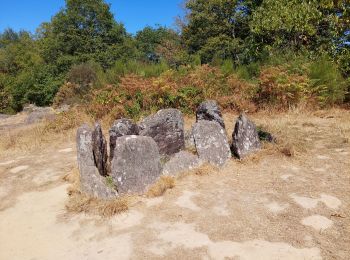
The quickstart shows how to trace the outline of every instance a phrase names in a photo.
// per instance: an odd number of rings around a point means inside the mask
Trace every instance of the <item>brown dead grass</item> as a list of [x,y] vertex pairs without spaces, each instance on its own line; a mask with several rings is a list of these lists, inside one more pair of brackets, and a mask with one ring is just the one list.
[[0,136],[0,152],[9,155],[14,153],[23,152],[30,152],[41,149],[48,146],[55,146],[61,143],[65,142],[73,142],[75,134],[75,130],[69,130],[62,132],[56,132],[48,131],[45,123],[41,123],[36,125],[26,126],[16,129],[10,129],[2,132]]
[[20,114],[11,121],[6,121],[8,128],[0,131],[0,152],[5,155],[17,154],[19,152],[30,152],[50,146],[50,147],[69,142],[74,142],[77,127],[84,123],[91,123],[93,122],[90,116],[76,108],[64,113],[57,114],[55,120],[33,124],[24,124],[26,118],[26,114]]
[[64,176],[63,176],[62,180],[66,182],[70,183],[74,185],[77,185],[79,183],[80,179],[79,174],[79,170],[76,168],[74,168],[74,169]]
[[150,198],[158,197],[163,195],[166,191],[166,190],[171,189],[175,187],[175,180],[173,177],[167,176],[161,176],[159,180],[153,185],[151,187],[146,194],[147,197]]
[[180,180],[186,178],[186,177],[191,175],[198,176],[205,176],[213,173],[217,173],[219,172],[219,168],[215,166],[208,163],[204,163],[204,164],[197,168],[195,168],[193,169],[183,173],[177,177]]
[[73,193],[70,189],[70,194],[68,202],[66,204],[66,208],[67,212],[72,213],[83,213],[93,215],[98,215],[102,217],[111,217],[115,215],[119,214],[128,210],[128,198],[125,197],[117,198],[113,200],[103,200],[91,197],[84,194],[77,190],[76,189]]

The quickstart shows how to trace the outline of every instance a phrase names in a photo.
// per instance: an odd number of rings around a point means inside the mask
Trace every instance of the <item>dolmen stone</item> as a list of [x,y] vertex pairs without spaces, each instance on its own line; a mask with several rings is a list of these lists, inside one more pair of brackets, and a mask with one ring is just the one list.
[[200,160],[208,162],[217,166],[223,166],[228,159],[231,158],[231,153],[229,145],[225,131],[220,124],[214,121],[201,120],[194,124],[193,129],[193,134],[198,155]]
[[196,120],[197,122],[201,120],[216,121],[221,127],[225,129],[225,125],[218,103],[214,100],[208,100],[203,102],[202,102],[197,109],[196,114]]
[[114,156],[114,151],[116,143],[116,140],[120,137],[128,135],[139,135],[139,129],[138,125],[131,120],[130,119],[122,118],[123,119],[116,120],[109,131],[110,145],[110,160],[112,160]]
[[180,151],[180,152],[176,154],[167,162],[165,164],[163,168],[163,175],[171,176],[175,176],[180,173],[191,170],[200,166],[201,162],[197,156],[189,152],[185,151]]
[[160,154],[163,155],[170,155],[174,154],[178,152],[184,148],[184,120],[181,111],[174,109],[165,109],[159,111],[155,114],[145,118],[139,125],[140,131],[140,136],[145,136],[152,137],[158,145]]
[[93,131],[87,124],[83,124],[77,131],[77,152],[78,166],[80,174],[81,191],[91,196],[98,198],[106,199],[110,199],[114,198],[118,195],[116,190],[108,186],[104,177],[100,175],[99,171],[95,163],[93,151],[93,141],[92,139]]
[[100,123],[96,123],[94,129],[92,133],[92,138],[93,152],[95,163],[99,171],[100,175],[105,176],[107,176],[107,161],[108,157],[107,152],[107,143],[105,137],[103,136],[102,129]]
[[119,194],[141,194],[145,192],[150,185],[155,183],[161,174],[160,154],[157,144],[151,137],[132,135],[134,136],[124,136],[117,139],[111,166],[111,174],[114,183],[117,187]]
[[231,144],[232,153],[240,159],[244,158],[245,156],[258,150],[261,148],[261,145],[257,129],[254,123],[250,120],[248,118],[245,114],[241,114],[238,118],[235,125],[234,131],[232,135],[232,146]]

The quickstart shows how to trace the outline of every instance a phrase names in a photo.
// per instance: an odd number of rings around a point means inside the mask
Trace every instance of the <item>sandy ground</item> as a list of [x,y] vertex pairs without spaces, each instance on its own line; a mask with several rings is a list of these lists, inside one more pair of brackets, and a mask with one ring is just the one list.
[[[58,148],[48,147],[29,153],[18,154],[14,156],[0,154],[0,260],[36,259],[223,259],[350,259],[350,146],[346,138],[349,134],[350,116],[349,111],[338,111],[334,116],[314,115],[276,115],[269,117],[253,116],[258,123],[279,125],[281,130],[292,133],[303,149],[293,158],[265,149],[260,153],[241,162],[232,159],[220,171],[201,176],[191,175],[178,179],[175,188],[166,192],[164,196],[153,199],[139,198],[126,213],[107,219],[82,214],[72,215],[65,211],[68,184],[62,181],[62,177],[76,167],[75,143],[61,143]],[[230,133],[233,126],[234,116],[229,114],[224,116]]]

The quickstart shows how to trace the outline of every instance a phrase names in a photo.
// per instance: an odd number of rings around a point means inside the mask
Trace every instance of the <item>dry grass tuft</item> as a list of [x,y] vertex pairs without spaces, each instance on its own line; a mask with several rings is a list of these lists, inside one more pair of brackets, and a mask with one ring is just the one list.
[[128,199],[125,197],[121,198],[117,198],[113,200],[103,200],[91,197],[84,194],[77,190],[71,190],[74,191],[70,195],[69,199],[66,205],[66,210],[70,213],[82,213],[94,215],[98,215],[104,217],[111,217],[115,215],[119,214],[128,210]]
[[184,173],[178,176],[178,179],[182,179],[190,175],[203,176],[208,175],[210,174],[219,172],[219,168],[208,163],[204,163],[204,164],[197,168],[195,168]]
[[214,172],[218,172],[219,170],[218,168],[208,163],[203,164],[201,167],[198,168],[193,170],[193,173],[198,176],[201,176],[208,175]]
[[79,170],[76,168],[73,169],[73,170],[64,176],[63,176],[62,180],[72,184],[76,184],[79,183],[80,179]]
[[282,154],[288,157],[294,157],[296,154],[297,153],[295,148],[293,144],[287,143],[285,144],[277,147],[277,148]]
[[175,187],[175,180],[173,177],[167,176],[161,176],[161,178],[148,190],[147,194],[146,194],[148,198],[152,198],[162,196],[165,192],[166,190],[171,189]]
[[62,132],[56,132],[50,131],[45,123],[39,123],[41,124],[30,125],[15,129],[12,129],[5,132],[1,133],[0,138],[0,151],[5,154],[9,154],[21,152],[26,152],[26,153],[38,150],[48,146],[52,147],[57,145],[61,143],[65,143],[68,141],[72,142],[74,139],[75,131],[71,130]]

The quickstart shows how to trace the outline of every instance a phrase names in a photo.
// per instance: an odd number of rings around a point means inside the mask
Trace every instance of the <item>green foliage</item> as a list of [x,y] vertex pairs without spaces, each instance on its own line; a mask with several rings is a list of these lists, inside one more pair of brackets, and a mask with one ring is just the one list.
[[105,108],[117,115],[139,117],[142,113],[169,106],[178,107],[185,112],[192,111],[201,100],[208,98],[218,99],[225,108],[253,111],[264,106],[285,109],[307,101],[323,106],[338,104],[349,100],[350,76],[350,2],[346,0],[202,0],[186,0],[186,15],[179,32],[163,27],[146,27],[134,36],[128,34],[123,25],[115,20],[105,0],[65,0],[66,5],[47,23],[43,23],[34,35],[24,31],[17,32],[7,28],[0,36],[0,112],[13,113],[21,110],[25,103],[34,103],[38,105],[56,105],[94,102],[90,112],[99,117],[106,114]]
[[321,105],[325,106],[340,103],[344,100],[347,86],[346,82],[340,73],[337,67],[329,58],[325,56],[314,62],[310,66],[309,76],[311,83],[312,90],[317,96]]
[[259,76],[260,72],[260,66],[262,66],[258,63],[256,63],[252,62],[252,63],[245,65],[241,65],[237,67],[235,72],[236,72],[239,77],[240,78],[249,81],[253,80]]
[[50,23],[44,23],[39,30],[40,43],[44,58],[49,63],[54,62],[60,72],[66,71],[73,64],[86,62],[91,60],[97,62],[104,68],[111,67],[116,59],[132,55],[132,51],[127,49],[131,46],[128,42],[130,37],[127,34],[123,25],[116,22],[110,10],[110,6],[102,0],[66,0],[66,7],[53,17]]
[[162,73],[169,69],[169,67],[165,62],[155,63],[151,63],[133,60],[130,60],[125,62],[121,60],[118,60],[113,67],[106,72],[107,76],[107,81],[110,83],[118,83],[120,78],[121,77],[128,74],[134,74],[148,78],[149,77],[154,77],[158,76]]
[[325,51],[330,53],[335,51],[341,42],[346,30],[344,19],[348,16],[349,5],[348,1],[316,0],[307,1],[303,0],[265,0],[256,10],[253,14],[250,24],[251,30],[255,38],[274,48],[284,49],[291,48],[297,52],[302,46],[310,51],[319,52]]
[[136,34],[135,38],[137,47],[140,53],[141,58],[146,61],[159,62],[161,58],[161,54],[157,52],[157,48],[161,45],[166,41],[171,41],[178,40],[179,36],[172,30],[165,27],[161,27],[154,28],[147,26]]
[[190,0],[186,3],[186,7],[189,11],[187,17],[188,23],[184,25],[182,35],[185,43],[190,53],[199,53],[201,57],[202,63],[207,63],[216,58],[226,59],[233,58],[242,51],[242,43],[249,33],[248,20],[244,10],[248,10],[248,6],[244,5],[246,1],[218,0]]
[[234,64],[232,60],[230,59],[226,60],[225,59],[221,66],[221,70],[224,75],[228,75],[233,73],[234,71]]

